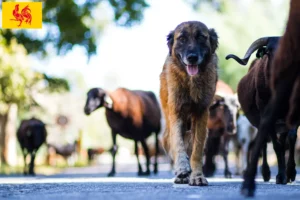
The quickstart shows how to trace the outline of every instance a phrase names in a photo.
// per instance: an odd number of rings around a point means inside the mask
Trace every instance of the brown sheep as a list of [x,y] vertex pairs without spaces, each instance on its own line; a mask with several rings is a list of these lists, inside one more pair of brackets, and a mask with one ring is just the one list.
[[[112,169],[108,176],[115,176],[115,156],[117,152],[116,136],[118,134],[124,137],[135,141],[135,153],[137,157],[138,165],[138,175],[149,175],[150,171],[149,167],[150,163],[149,150],[145,140],[147,138],[154,132],[155,133],[156,153],[154,167],[154,173],[158,172],[157,166],[158,148],[158,136],[161,126],[160,122],[161,118],[161,114],[159,104],[153,92],[137,90],[130,90],[123,88],[119,88],[112,92],[106,91],[100,88],[92,88],[87,94],[87,100],[84,109],[85,114],[88,115],[95,110],[104,106],[106,110],[106,118],[112,132],[113,145],[112,150],[113,163],[112,164]],[[143,173],[138,156],[138,142],[141,142],[146,156],[146,164],[147,170]]]
[[[20,144],[23,155],[24,161],[24,174],[26,174],[35,175],[34,168],[34,162],[36,154],[41,145],[46,141],[47,133],[45,126],[45,124],[40,120],[36,118],[32,118],[27,120],[22,120],[20,126],[17,131],[17,137]],[[30,154],[31,158],[29,169],[27,169],[27,164],[26,159],[28,154]]]
[[[250,66],[248,72],[240,81],[237,88],[238,98],[242,109],[245,115],[248,119],[252,125],[258,128],[260,121],[260,114],[268,103],[270,96],[270,90],[268,82],[269,80],[269,75],[270,61],[273,57],[274,51],[278,43],[279,37],[265,37],[254,41],[248,49],[244,59],[241,59],[234,55],[228,55],[226,59],[232,58],[242,65],[246,65],[251,55],[254,51],[258,50],[257,57],[261,56],[261,59],[258,58],[253,61]],[[270,181],[270,170],[269,166],[267,162],[267,157],[266,150],[267,146],[265,145],[262,152],[263,154],[263,163],[261,168],[264,181]]]
[[280,136],[280,140],[278,143],[275,130],[275,124],[280,119],[287,123],[290,128],[296,128],[299,124],[299,114],[298,110],[300,82],[300,67],[299,69],[300,59],[299,55],[300,53],[300,18],[299,14],[300,6],[300,2],[296,0],[291,0],[289,16],[285,33],[281,40],[280,40],[278,48],[275,53],[274,59],[270,68],[270,87],[272,92],[270,101],[262,114],[262,120],[259,126],[258,133],[255,144],[251,161],[246,172],[242,188],[242,193],[247,196],[253,196],[255,189],[255,176],[259,153],[266,140],[268,133],[274,141],[275,139],[274,148],[277,154],[278,162],[280,166],[281,172],[277,175],[276,180],[284,184],[288,181],[294,181],[296,174],[294,158],[290,160],[290,157],[294,157],[294,148],[297,135],[295,134],[290,134],[289,140],[290,152],[286,173],[287,177],[285,176],[284,141],[283,142],[284,136]]
[[215,156],[221,152],[225,164],[224,175],[226,178],[231,178],[231,173],[228,167],[228,147],[230,139],[231,134],[233,130],[233,116],[229,108],[226,104],[224,98],[217,95],[215,95],[213,104],[210,107],[210,112],[207,127],[209,131],[207,140],[205,148],[205,162],[203,168],[204,175],[207,177],[213,176],[216,168],[214,161]]

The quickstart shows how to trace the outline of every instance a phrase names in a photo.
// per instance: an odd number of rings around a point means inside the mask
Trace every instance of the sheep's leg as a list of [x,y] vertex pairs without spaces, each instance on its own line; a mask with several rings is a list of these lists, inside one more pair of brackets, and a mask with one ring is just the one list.
[[286,133],[282,133],[280,136],[279,141],[278,140],[276,134],[271,134],[272,141],[274,150],[276,154],[278,162],[278,173],[276,177],[276,184],[285,184],[287,183],[285,171],[286,170],[285,157],[285,151]]
[[36,151],[32,151],[34,152],[31,152],[31,159],[29,169],[29,174],[31,175],[35,175],[34,168],[34,164],[36,153]]
[[[214,160],[214,159],[216,155],[219,151],[220,142],[220,138],[214,138],[208,137],[206,142],[205,155],[205,161],[203,167],[203,172],[206,178],[207,177],[212,177],[214,174],[216,170],[216,166]],[[215,149],[216,148],[218,149]]]
[[150,159],[149,150],[147,145],[144,138],[143,140],[142,138],[141,143],[143,147],[146,158],[146,173],[145,171],[144,175],[150,175]]
[[263,162],[261,167],[261,171],[264,181],[267,182],[270,180],[271,172],[270,173],[270,168],[267,161],[267,142],[263,147],[262,153],[263,155]]
[[247,169],[244,176],[244,182],[243,182],[241,191],[243,195],[248,196],[254,196],[255,186],[255,178],[257,170],[257,166],[260,153],[263,146],[267,141],[267,137],[269,132],[272,136],[273,135],[275,134],[275,123],[281,107],[282,106],[286,96],[285,93],[289,90],[283,85],[282,84],[281,88],[276,88],[278,93],[281,94],[276,98],[272,98],[269,103],[264,110],[261,120],[261,122],[258,131],[256,140],[251,155],[252,158],[249,165],[248,164]]
[[143,173],[141,165],[139,160],[138,149],[138,142],[136,139],[134,145],[135,143],[135,154],[137,158],[138,168],[138,175],[142,175]]
[[[225,178],[231,178],[232,174],[229,170],[228,161],[228,144],[229,140],[227,135],[223,135],[222,139],[221,144],[223,148],[222,154],[224,161],[225,167],[224,174]],[[225,132],[224,134],[226,134]]]
[[250,148],[249,149],[250,145],[249,141],[245,141],[242,145],[242,154],[241,152],[242,156],[241,154],[242,158],[242,174],[244,174],[248,164],[249,164],[249,156],[250,152],[249,154]]
[[116,133],[112,132],[112,135],[113,145],[111,150],[112,158],[113,163],[112,161],[112,167],[111,172],[107,175],[110,177],[115,175],[115,158],[118,148],[118,146],[116,144],[116,135],[117,137]]
[[154,174],[157,174],[158,172],[158,162],[159,148],[159,144],[158,133],[155,133],[155,146],[156,150],[155,154],[154,169]]
[[27,151],[24,149],[22,150],[23,152],[24,166],[24,172],[23,172],[25,176],[28,172],[27,171],[27,164],[26,160],[27,156]]
[[287,165],[287,169],[286,173],[287,177],[287,182],[291,182],[295,181],[295,178],[297,173],[295,167],[296,166],[295,161],[294,155],[295,149],[295,144],[297,140],[297,129],[293,130],[292,130],[288,133],[289,149],[289,156]]
[[[241,175],[241,171],[243,171],[240,169],[244,169],[243,166],[242,164],[241,166],[241,159],[244,159],[243,155],[244,156],[241,151],[241,147],[238,142],[237,138],[233,138],[235,139],[233,140],[235,149],[234,148],[235,154],[235,160],[236,170],[235,175]],[[243,160],[243,162],[246,162],[246,160]]]

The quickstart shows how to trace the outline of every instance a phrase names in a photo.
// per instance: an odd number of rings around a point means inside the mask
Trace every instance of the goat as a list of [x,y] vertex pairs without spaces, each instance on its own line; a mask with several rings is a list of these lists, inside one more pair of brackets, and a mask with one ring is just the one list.
[[77,152],[78,154],[79,150],[79,144],[77,140],[76,139],[73,143],[69,144],[61,145],[51,144],[47,144],[48,150],[48,163],[51,164],[54,157],[56,157],[56,155],[59,155],[63,157],[67,162],[69,166],[72,165],[74,165],[74,160]]
[[[156,148],[154,168],[154,173],[158,173],[158,166],[157,159],[159,151],[159,146],[158,136],[161,126],[160,122],[161,118],[161,114],[159,104],[153,92],[137,90],[130,90],[123,88],[119,88],[112,92],[108,92],[100,88],[91,88],[87,94],[87,100],[84,109],[85,114],[88,115],[95,110],[104,106],[107,112],[105,112],[107,121],[111,129],[113,142],[112,152],[113,162],[111,171],[108,176],[115,176],[115,156],[117,152],[116,136],[118,134],[124,137],[135,141],[135,152],[138,163],[138,175],[150,175],[150,163],[149,150],[145,140],[147,138],[154,132],[155,134],[155,144]],[[140,163],[138,155],[138,142],[141,142],[146,156],[146,172],[143,172]]]
[[[33,175],[35,175],[34,168],[34,163],[36,154],[41,145],[46,141],[47,133],[45,126],[45,125],[42,121],[38,119],[33,117],[33,118],[26,120],[22,120],[20,125],[17,131],[17,138],[21,147],[22,152],[24,160],[24,175],[28,174]],[[26,159],[28,154],[30,154],[31,158],[30,164],[29,165],[29,169],[27,168],[27,164]]]
[[205,162],[203,168],[204,176],[209,177],[214,174],[216,167],[214,161],[214,157],[220,152],[224,160],[225,165],[224,176],[227,178],[231,178],[231,173],[228,167],[228,146],[230,138],[230,134],[233,130],[233,117],[228,107],[225,103],[225,99],[221,97],[216,95],[215,94],[214,101],[210,107],[210,113],[207,126],[209,131],[207,140],[205,148]]
[[275,127],[277,120],[282,120],[284,124],[287,124],[290,129],[296,128],[300,124],[299,109],[300,70],[299,66],[300,62],[299,53],[300,55],[300,18],[299,14],[300,6],[300,2],[296,0],[291,0],[289,14],[286,31],[279,42],[278,48],[275,52],[274,59],[270,66],[270,78],[269,84],[271,89],[270,100],[262,113],[262,119],[258,129],[258,135],[254,146],[252,158],[245,175],[242,187],[242,194],[246,196],[253,196],[255,189],[255,176],[259,153],[266,140],[268,134],[271,136],[278,161],[279,169],[280,170],[276,178],[276,183],[286,184],[287,182],[295,180],[296,173],[294,157],[294,151],[297,134],[289,134],[289,147],[290,153],[286,170],[284,152],[286,135],[281,135],[279,141],[277,140]]

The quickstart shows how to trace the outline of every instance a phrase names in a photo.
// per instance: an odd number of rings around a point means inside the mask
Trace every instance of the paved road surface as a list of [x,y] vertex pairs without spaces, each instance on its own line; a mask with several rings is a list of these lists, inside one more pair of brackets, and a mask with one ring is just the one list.
[[[165,169],[157,175],[152,175],[149,177],[137,177],[135,172],[135,166],[129,165],[118,166],[119,173],[113,178],[107,178],[104,172],[108,171],[109,166],[101,167],[92,167],[76,169],[69,169],[61,174],[49,176],[37,175],[36,177],[10,176],[4,176],[0,177],[0,199],[28,199],[32,200],[61,199],[80,199],[117,200],[121,199],[136,200],[142,199],[149,200],[161,200],[206,199],[210,200],[221,199],[244,199],[239,192],[242,179],[239,177],[234,177],[231,179],[224,179],[220,170],[215,178],[208,178],[209,186],[205,187],[193,187],[186,185],[173,185],[173,172],[167,171],[168,167],[160,167]],[[259,176],[257,180],[258,182],[256,195],[255,199],[281,200],[300,199],[300,174],[298,173],[297,179],[294,183],[286,185],[276,185],[274,182],[274,177],[276,173],[276,167],[272,171],[272,178],[270,183],[263,183]]]

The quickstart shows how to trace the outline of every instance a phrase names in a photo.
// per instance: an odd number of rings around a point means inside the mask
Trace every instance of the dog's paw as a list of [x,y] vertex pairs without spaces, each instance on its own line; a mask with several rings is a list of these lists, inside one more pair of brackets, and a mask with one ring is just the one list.
[[191,186],[206,186],[208,185],[208,181],[206,179],[203,175],[202,173],[194,174],[193,172],[190,177],[189,184]]
[[177,184],[187,184],[189,183],[190,173],[192,172],[188,171],[182,171],[178,173],[177,172],[174,183]]

